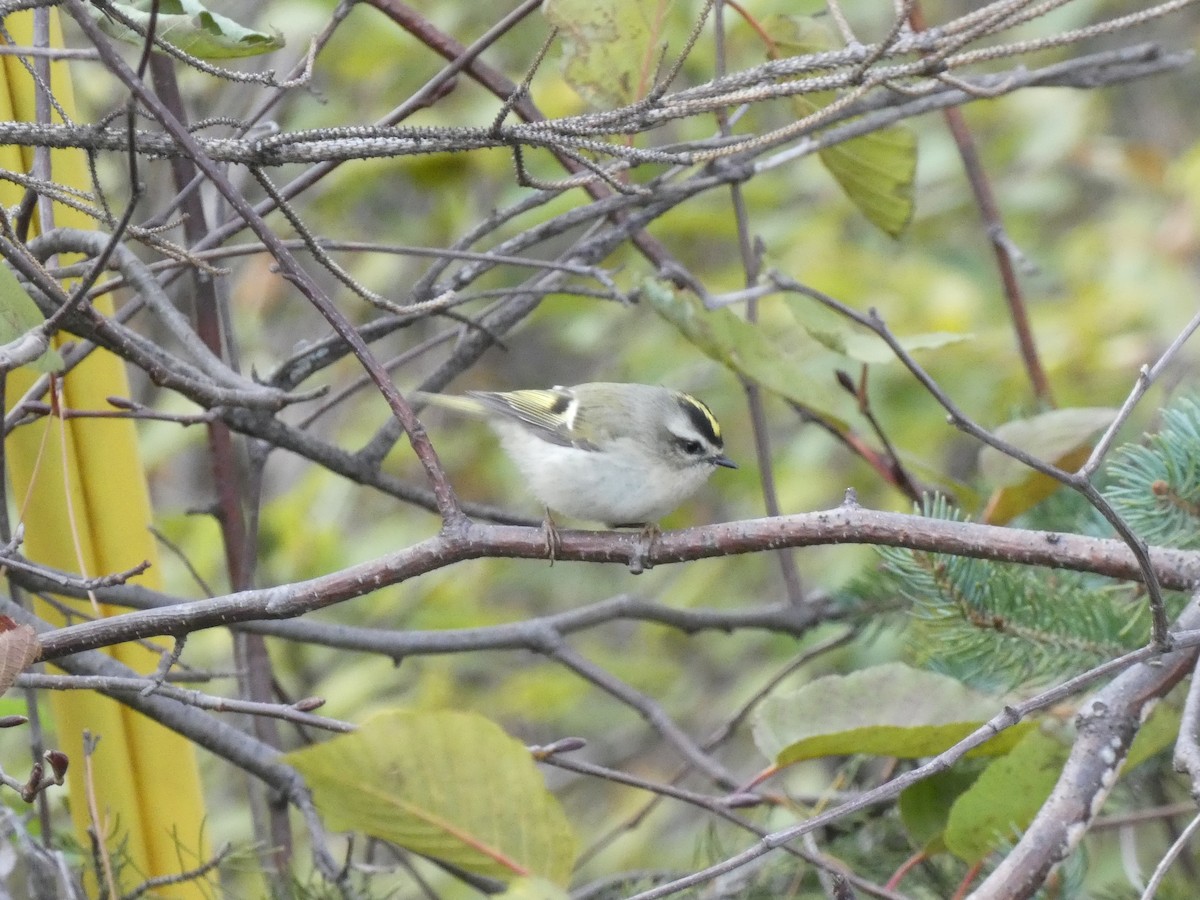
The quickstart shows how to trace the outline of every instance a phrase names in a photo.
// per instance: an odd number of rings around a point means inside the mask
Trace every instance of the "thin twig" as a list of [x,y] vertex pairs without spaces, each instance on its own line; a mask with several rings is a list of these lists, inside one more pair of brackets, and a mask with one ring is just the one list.
[[[960,109],[953,107],[942,112],[957,147],[988,236],[991,242],[1020,352],[1036,398],[1043,405],[1054,406],[1052,390],[1041,362],[1013,259],[1012,244],[1007,235],[1000,210],[974,140]],[[909,0],[908,18],[914,30],[923,31],[928,27],[923,10],[918,0]]]
[[627,900],[658,900],[740,868],[805,834],[814,832],[854,812],[894,799],[905,789],[933,775],[944,771],[972,750],[1036,712],[1045,709],[1082,690],[1097,681],[1160,655],[1153,647],[1146,647],[1102,664],[1018,704],[1009,706],[955,745],[927,762],[862,795],[839,804],[800,823],[773,832],[750,847],[719,862],[659,887],[633,895]]
[[1150,367],[1142,366],[1134,385],[1114,419],[1096,444],[1088,459],[1075,474],[1079,477],[1089,479],[1094,475],[1110,450],[1116,438],[1117,433],[1151,385],[1159,379],[1200,325],[1200,313],[1197,313],[1176,336],[1168,347]]
[[929,375],[903,346],[874,309],[864,314],[819,291],[775,272],[773,279],[780,288],[809,296],[849,319],[871,330],[885,341],[896,356],[949,415],[950,424],[1002,453],[1080,493],[1102,515],[1132,552],[1143,572],[1152,620],[1152,640],[1162,650],[1170,649],[1170,638],[1161,585],[1150,560],[1147,545],[1132,530],[1095,486],[1088,480],[1063,470],[1002,439],[976,423],[962,411],[939,384]]

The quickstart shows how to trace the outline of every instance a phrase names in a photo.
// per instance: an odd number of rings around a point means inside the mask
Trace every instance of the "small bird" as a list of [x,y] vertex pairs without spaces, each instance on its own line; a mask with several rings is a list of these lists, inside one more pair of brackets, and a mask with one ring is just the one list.
[[487,420],[501,440],[502,447],[517,466],[533,495],[546,507],[548,543],[552,556],[557,539],[551,512],[617,527],[656,528],[655,523],[693,494],[718,467],[738,467],[724,452],[719,422],[705,404],[690,395],[662,387],[641,384],[594,382],[574,386],[499,392],[470,391],[466,395],[416,394],[413,398]]

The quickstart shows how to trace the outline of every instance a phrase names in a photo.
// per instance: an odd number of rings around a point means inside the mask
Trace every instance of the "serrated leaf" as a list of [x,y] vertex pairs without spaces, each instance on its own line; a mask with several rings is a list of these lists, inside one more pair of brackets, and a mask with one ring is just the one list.
[[[1065,408],[1007,422],[993,430],[997,436],[1042,460],[1072,471],[1087,460],[1094,437],[1114,420],[1117,410],[1110,408]],[[980,477],[995,488],[983,518],[989,524],[1001,524],[1036,505],[1061,487],[1061,482],[1037,472],[988,445],[979,454]]]
[[[760,750],[778,766],[830,755],[871,754],[913,759],[940,753],[976,730],[997,712],[998,699],[972,690],[952,678],[894,662],[848,674],[823,677],[792,691],[775,694],[760,706],[754,721],[753,735]],[[974,754],[1005,753],[1031,725],[1023,723],[1003,732],[976,750]]]
[[1064,743],[1038,730],[1032,730],[1006,755],[991,762],[975,782],[953,803],[943,836],[947,849],[969,864],[979,862],[998,848],[1010,845],[1022,830],[1027,827],[1053,789],[1070,750]]
[[526,748],[488,720],[471,712],[393,712],[373,716],[357,732],[287,754],[285,758],[305,776],[318,808],[332,829],[360,831],[484,876],[510,881],[519,876],[536,876],[563,886],[569,880],[577,850],[576,838],[556,799],[549,793]]
[[[899,236],[911,220],[914,208],[914,188],[917,158],[917,142],[915,132],[903,125],[892,125],[820,150],[819,157],[846,195],[872,223],[893,237]],[[812,53],[832,49],[836,46],[832,36],[823,25],[808,17],[776,16],[767,20],[766,29],[776,44],[796,54]],[[798,117],[803,119],[826,106],[835,98],[833,93],[817,92],[791,98]]]
[[[285,42],[280,34],[262,32],[247,28],[229,18],[210,11],[197,0],[160,0],[159,11],[155,24],[155,34],[186,53],[204,59],[238,58],[264,54],[282,48]],[[87,4],[93,19],[103,31],[111,37],[141,47],[145,41],[144,36],[105,15],[98,5]],[[144,30],[149,28],[151,0],[135,0],[127,3],[111,3],[113,7]]]
[[542,7],[546,20],[559,29],[562,46],[562,67],[564,78],[589,104],[598,109],[609,109],[629,105],[644,97],[651,84],[660,54],[662,23],[673,0],[546,0]]
[[673,325],[697,348],[732,371],[758,382],[762,387],[818,413],[837,426],[845,428],[845,418],[852,410],[852,399],[842,391],[836,389],[833,372],[845,362],[793,324],[771,331],[763,325],[745,322],[729,309],[708,310],[695,295],[675,291],[664,283],[649,279],[643,283],[641,295],[656,312]]
[[[7,265],[0,265],[0,349],[11,351],[16,349],[5,346],[22,340],[45,321],[44,315]],[[61,370],[64,362],[58,352],[40,340],[33,353],[45,346],[41,353],[25,364],[37,372],[47,373]]]
[[17,625],[9,616],[0,616],[0,694],[4,693],[15,681],[20,674],[37,660],[40,654],[40,643],[36,631],[28,625]]

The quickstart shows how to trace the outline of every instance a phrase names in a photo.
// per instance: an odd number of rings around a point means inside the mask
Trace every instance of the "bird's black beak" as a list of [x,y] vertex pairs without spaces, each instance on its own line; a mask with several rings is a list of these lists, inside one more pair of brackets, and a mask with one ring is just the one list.
[[709,458],[710,463],[717,466],[734,469],[738,468],[737,464],[734,461],[724,454],[720,454]]

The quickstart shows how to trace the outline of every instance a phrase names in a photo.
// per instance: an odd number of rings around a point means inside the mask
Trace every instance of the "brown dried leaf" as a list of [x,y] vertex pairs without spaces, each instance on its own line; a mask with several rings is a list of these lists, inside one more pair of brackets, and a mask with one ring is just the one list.
[[18,675],[31,665],[40,655],[40,644],[36,632],[32,627],[25,625],[16,625],[10,621],[0,623],[0,694],[7,690],[15,681]]

